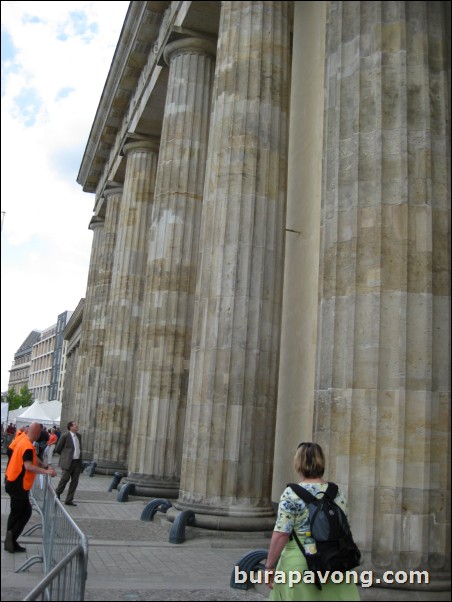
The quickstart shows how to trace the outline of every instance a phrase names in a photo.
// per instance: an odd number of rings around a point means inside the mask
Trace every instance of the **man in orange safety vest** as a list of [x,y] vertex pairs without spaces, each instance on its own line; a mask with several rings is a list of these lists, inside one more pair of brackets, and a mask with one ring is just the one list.
[[41,425],[35,422],[30,425],[27,433],[15,440],[11,456],[8,463],[5,474],[5,489],[11,499],[11,508],[7,523],[7,530],[5,538],[4,549],[11,553],[25,552],[26,548],[18,544],[17,540],[31,517],[32,509],[29,494],[32,487],[36,474],[48,474],[56,477],[56,471],[38,458],[33,444],[39,437],[41,433]]

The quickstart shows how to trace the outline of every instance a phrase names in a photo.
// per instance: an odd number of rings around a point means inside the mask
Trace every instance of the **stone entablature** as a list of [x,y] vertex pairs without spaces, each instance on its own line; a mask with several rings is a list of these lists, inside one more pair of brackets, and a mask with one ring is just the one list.
[[[195,16],[200,7],[190,10],[196,2],[177,1],[173,2],[132,2],[105,87],[104,93],[96,116],[77,180],[86,192],[96,192],[96,198],[100,200],[104,189],[109,183],[123,184],[126,167],[122,158],[122,147],[126,142],[150,136],[159,136],[162,124],[168,71],[162,70],[163,52],[168,42],[191,33],[214,41],[218,26],[220,2],[203,3],[203,18],[200,23]],[[152,112],[147,108],[152,102]]]
[[63,336],[67,344],[66,350],[66,354],[70,354],[75,347],[79,345],[80,341],[80,328],[82,323],[85,300],[83,297],[78,304],[67,324],[63,332]]

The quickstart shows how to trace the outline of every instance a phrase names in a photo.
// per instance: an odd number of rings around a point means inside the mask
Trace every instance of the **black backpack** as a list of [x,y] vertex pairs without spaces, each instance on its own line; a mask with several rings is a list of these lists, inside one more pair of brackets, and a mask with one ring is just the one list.
[[[304,488],[296,484],[291,483],[287,484],[307,505],[309,513],[311,535],[315,539],[317,547],[317,554],[313,557],[307,556],[295,532],[292,533],[307,561],[309,570],[325,572],[330,571],[336,571],[345,572],[359,566],[361,557],[361,552],[354,541],[346,515],[343,511],[335,502],[338,491],[338,486],[330,481],[323,497],[317,498]],[[316,579],[317,585],[321,590],[321,586]]]

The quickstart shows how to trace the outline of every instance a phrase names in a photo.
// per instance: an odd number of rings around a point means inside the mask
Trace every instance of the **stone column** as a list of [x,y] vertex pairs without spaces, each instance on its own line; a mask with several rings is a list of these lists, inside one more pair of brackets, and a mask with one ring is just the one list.
[[64,429],[69,421],[73,419],[75,412],[73,401],[75,376],[78,362],[78,358],[79,346],[77,346],[68,353],[66,355],[66,367],[64,379],[64,387],[61,400],[62,403],[60,419],[60,426]]
[[294,2],[293,39],[293,56],[291,72],[291,91],[289,131],[288,175],[284,280],[281,334],[281,352],[279,365],[278,394],[272,498],[277,503],[288,482],[296,480],[297,476],[292,467],[294,452],[300,442],[312,440],[317,333],[320,221],[323,149],[325,36],[327,2]]
[[178,497],[185,416],[192,330],[194,296],[196,281],[200,227],[216,44],[202,39],[187,38],[170,43],[163,54],[170,67],[166,104],[160,146],[145,287],[140,351],[137,363],[136,391],[129,463],[129,474],[126,480],[147,489],[147,493],[157,496]]
[[81,424],[81,432],[89,425],[84,419],[83,410],[78,393],[85,388],[85,380],[90,344],[90,335],[92,328],[92,311],[94,296],[94,292],[99,275],[100,261],[104,235],[104,219],[94,215],[90,222],[89,227],[93,232],[93,237],[83,315],[81,342],[76,355],[72,357],[69,368],[71,375],[71,388],[65,386],[64,399],[61,416],[61,426],[65,429],[67,422],[73,420]]
[[287,125],[289,70],[289,2],[248,2],[222,2],[214,93],[214,105],[210,135],[200,243],[200,263],[196,294],[186,427],[184,441],[180,495],[175,508],[195,510],[197,525],[214,528],[258,530],[274,526],[274,516],[270,498],[273,454],[281,311],[287,152]]
[[353,533],[366,552],[365,563],[377,570],[426,568],[442,573],[450,567],[450,454],[450,133],[448,129],[450,49],[447,45],[445,2],[331,2],[328,9],[326,82],[327,120],[321,236],[319,331],[314,427],[314,438],[327,448],[328,477],[348,490]]
[[115,188],[104,191],[103,195],[105,208],[103,212],[104,218],[99,222],[103,225],[101,242],[96,259],[95,279],[89,280],[83,315],[82,330],[80,348],[78,355],[75,395],[75,405],[77,409],[77,417],[82,435],[83,453],[86,460],[93,458],[96,427],[96,408],[100,394],[100,381],[103,362],[103,354],[107,311],[115,251],[119,212],[122,194],[122,188]]
[[141,334],[141,317],[143,286],[149,237],[149,231],[157,162],[158,144],[155,140],[128,143],[124,148],[127,160],[124,188],[119,216],[112,277],[107,314],[101,383],[96,413],[94,457],[100,471],[110,472],[127,469],[128,450],[133,433],[131,433],[131,421],[136,352]]

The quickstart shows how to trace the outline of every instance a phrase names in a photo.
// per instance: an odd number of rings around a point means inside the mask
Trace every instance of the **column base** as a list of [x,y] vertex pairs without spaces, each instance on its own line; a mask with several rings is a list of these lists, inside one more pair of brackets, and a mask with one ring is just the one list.
[[122,483],[131,483],[135,485],[135,495],[149,497],[169,499],[176,499],[179,494],[179,489],[180,483],[179,479],[157,479],[145,474],[137,473],[129,473]]
[[195,514],[195,519],[194,526],[198,528],[220,531],[265,532],[273,530],[276,518],[273,508],[261,508],[257,509],[243,508],[234,508],[226,509],[210,508],[200,504],[191,504],[184,502],[178,500],[167,513],[167,518],[172,523],[183,510],[192,510]]
[[111,461],[102,459],[94,458],[94,460],[97,464],[95,471],[99,474],[110,475],[114,475],[115,472],[121,472],[127,475],[128,469],[126,463],[118,461]]

